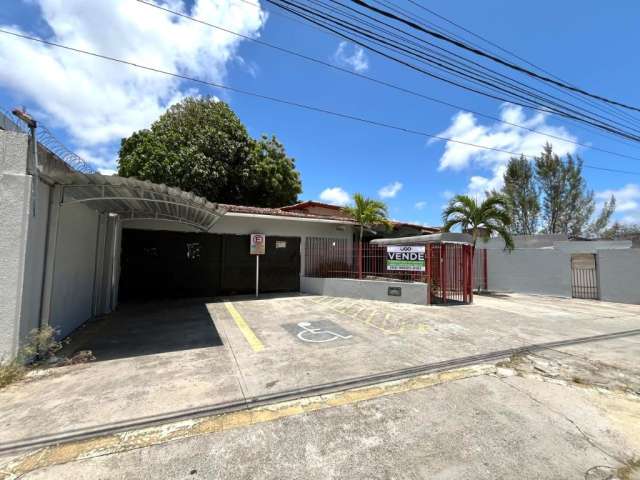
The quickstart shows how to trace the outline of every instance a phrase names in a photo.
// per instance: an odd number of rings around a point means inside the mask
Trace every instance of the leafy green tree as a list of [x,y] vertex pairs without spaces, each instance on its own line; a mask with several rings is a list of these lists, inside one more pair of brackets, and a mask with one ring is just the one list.
[[540,205],[538,197],[539,193],[535,181],[535,175],[533,167],[530,161],[526,157],[522,156],[520,158],[514,157],[509,160],[504,176],[504,185],[502,192],[508,201],[512,222],[509,228],[510,232],[514,234],[525,235],[531,235],[536,233],[540,209]]
[[588,234],[593,237],[599,237],[603,235],[609,225],[612,216],[615,211],[616,207],[616,200],[614,195],[611,195],[608,201],[605,202],[601,211],[597,218],[591,223],[587,229]]
[[181,188],[216,202],[269,207],[277,207],[296,202],[301,189],[299,174],[296,170],[294,160],[286,155],[284,148],[274,137],[255,140],[251,138],[242,122],[226,103],[210,98],[199,98],[189,97],[168,109],[150,128],[136,132],[121,142],[118,175],[134,177]]
[[488,240],[492,235],[497,235],[503,239],[507,250],[511,250],[515,247],[513,239],[509,230],[512,222],[509,212],[509,201],[504,195],[494,194],[484,199],[481,203],[466,195],[457,195],[453,197],[443,211],[442,216],[444,232],[448,232],[455,226],[459,226],[463,232],[472,234],[474,250],[478,239]]
[[356,193],[353,198],[354,200],[354,205],[345,207],[344,211],[359,224],[359,240],[362,242],[364,230],[365,227],[371,227],[375,225],[383,225],[388,228],[391,226],[388,216],[388,209],[385,203],[377,200],[364,197],[361,193]]
[[536,179],[543,197],[542,208],[543,233],[556,234],[562,233],[574,236],[579,236],[585,231],[592,216],[595,208],[593,191],[588,190],[582,172],[583,161],[579,158],[575,159],[570,155],[567,156],[567,162],[563,162],[558,155],[554,153],[551,144],[546,144],[540,157],[535,158]]

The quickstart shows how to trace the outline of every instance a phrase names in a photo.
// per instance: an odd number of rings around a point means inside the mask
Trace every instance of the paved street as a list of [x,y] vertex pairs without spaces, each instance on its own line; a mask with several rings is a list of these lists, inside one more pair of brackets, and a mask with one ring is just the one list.
[[[2,419],[2,467],[9,474],[27,473],[26,478],[116,478],[111,472],[117,465],[119,478],[364,478],[512,478],[516,470],[520,478],[603,478],[640,456],[640,314],[639,306],[520,295],[477,297],[474,306],[430,307],[315,296],[274,296],[256,300],[248,297],[129,306],[75,334],[68,350],[92,349],[98,359],[93,363],[50,369],[48,374],[16,384],[0,392],[0,412]],[[275,400],[258,402],[253,410],[224,413],[214,408],[272,396]],[[376,376],[385,372],[407,372],[422,365],[441,366],[404,375],[394,382]],[[529,346],[532,352],[506,356],[499,352]],[[334,393],[312,391],[319,383],[333,388]],[[362,384],[339,386],[352,378],[364,379]],[[63,440],[67,446],[41,448]],[[299,393],[285,398],[278,397],[292,391]],[[597,464],[610,467],[588,471]]]

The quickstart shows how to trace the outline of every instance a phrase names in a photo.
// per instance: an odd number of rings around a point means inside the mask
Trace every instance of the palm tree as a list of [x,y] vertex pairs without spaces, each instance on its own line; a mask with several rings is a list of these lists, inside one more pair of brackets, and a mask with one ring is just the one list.
[[508,201],[502,194],[491,194],[480,203],[466,195],[456,195],[449,202],[442,213],[443,225],[442,232],[449,232],[452,227],[459,225],[463,231],[472,234],[474,251],[478,238],[485,240],[496,234],[504,240],[506,249],[510,251],[514,249],[514,241],[508,229],[512,222],[509,212]]
[[358,278],[362,278],[362,244],[364,229],[366,227],[370,227],[374,225],[383,225],[388,228],[392,225],[388,218],[388,210],[385,203],[377,200],[364,197],[361,193],[356,193],[353,198],[354,200],[354,206],[350,207],[345,207],[344,211],[356,221],[359,225],[358,264]]

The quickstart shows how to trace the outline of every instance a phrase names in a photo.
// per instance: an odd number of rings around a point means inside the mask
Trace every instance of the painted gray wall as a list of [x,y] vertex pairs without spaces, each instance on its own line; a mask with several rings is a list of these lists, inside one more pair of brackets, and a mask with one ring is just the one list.
[[48,323],[55,328],[60,329],[60,335],[65,336],[84,322],[91,318],[98,233],[98,225],[99,213],[82,204],[75,204],[61,208],[57,243],[55,258],[51,316]]
[[0,130],[0,301],[0,359],[14,356],[17,350],[19,340],[26,247],[30,220],[31,176],[26,174],[28,147],[28,138],[25,134]]
[[597,261],[599,272],[599,283],[601,300],[616,302],[640,304],[640,249],[630,249],[626,250],[602,250],[597,252]]
[[40,321],[40,301],[42,294],[46,247],[46,240],[48,221],[50,194],[51,188],[43,182],[39,182],[36,216],[30,218],[30,222],[26,250],[25,268],[20,331],[20,338],[24,339],[30,331],[39,327]]
[[516,249],[510,253],[494,249],[488,249],[487,265],[488,269],[488,288],[493,291],[544,294],[571,297],[571,271],[570,254],[552,249]]
[[[301,292],[310,294],[373,300],[378,300],[399,303],[420,304],[427,305],[428,285],[424,283],[412,283],[370,280],[321,278],[301,277]],[[400,297],[388,295],[388,287],[400,287],[402,290]]]

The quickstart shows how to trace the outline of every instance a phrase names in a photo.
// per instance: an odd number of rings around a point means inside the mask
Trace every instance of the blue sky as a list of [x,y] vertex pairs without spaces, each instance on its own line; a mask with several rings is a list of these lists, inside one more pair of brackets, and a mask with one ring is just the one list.
[[[65,143],[103,170],[114,169],[120,137],[149,125],[167,105],[187,94],[215,95],[230,103],[253,135],[274,134],[283,142],[302,174],[303,199],[344,201],[356,191],[387,201],[392,218],[438,225],[442,206],[451,193],[479,192],[498,185],[505,157],[388,130],[175,80],[127,67],[59,51],[0,35],[0,105],[6,109],[23,104]],[[536,154],[546,138],[394,91],[184,20],[179,21],[133,0],[87,3],[80,0],[9,0],[0,12],[0,25],[68,44],[256,92],[423,131]],[[640,41],[640,2],[613,2],[553,1],[513,2],[498,0],[475,2],[428,1],[431,9],[583,88],[634,105],[640,105],[640,60],[636,52]],[[640,146],[600,136],[554,117],[540,117],[431,80],[320,31],[277,15],[269,4],[259,9],[239,0],[199,0],[185,4],[172,0],[171,5],[230,29],[328,61],[493,116],[500,116],[576,141],[640,158]],[[584,174],[599,200],[615,192],[619,205],[616,219],[640,223],[640,177],[586,169]],[[558,151],[579,153],[587,164],[640,172],[639,162],[552,140]]]

